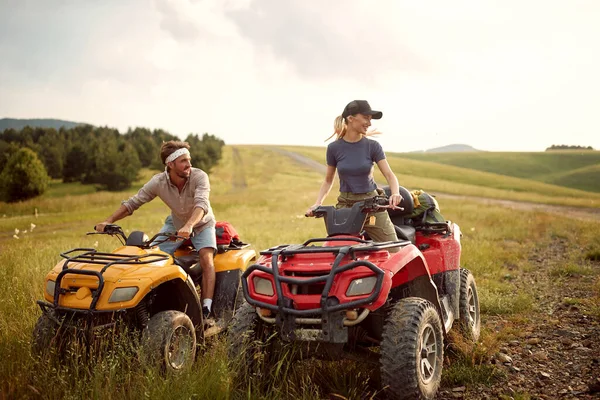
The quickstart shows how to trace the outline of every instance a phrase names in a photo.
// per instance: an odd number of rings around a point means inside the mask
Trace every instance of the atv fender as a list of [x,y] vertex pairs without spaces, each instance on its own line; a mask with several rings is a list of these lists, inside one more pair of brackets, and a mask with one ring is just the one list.
[[393,253],[389,259],[380,265],[381,269],[392,274],[392,287],[395,287],[424,275],[428,276],[430,279],[430,272],[423,254],[419,251],[415,245],[410,244],[401,248],[397,253]]
[[400,299],[410,297],[418,297],[426,299],[434,304],[440,314],[442,321],[444,314],[440,303],[438,290],[431,277],[427,263],[423,255],[415,246],[411,244],[402,248],[399,252],[392,255],[389,260],[381,265],[382,269],[392,276],[392,283],[388,298],[395,302]]
[[256,259],[256,251],[249,249],[245,249],[243,250],[228,251],[226,252],[217,254],[214,258],[215,271],[217,272],[236,270],[245,271],[249,264]]
[[150,295],[151,302],[150,309],[152,315],[162,311],[175,310],[180,311],[188,315],[196,327],[202,325],[202,314],[200,305],[201,303],[192,278],[188,276],[186,280],[180,279],[174,279],[163,283],[154,289]]
[[186,308],[184,311],[190,318],[194,324],[194,326],[198,326],[202,323],[202,319],[201,300],[199,296],[192,278],[188,274],[188,276],[185,282],[188,290],[183,291],[183,295],[186,306]]
[[237,250],[219,254],[215,258],[215,271],[216,269],[214,297],[212,309],[214,314],[219,318],[230,318],[237,307],[243,298],[240,280],[242,274],[247,268],[250,263],[256,259],[256,254],[254,250]]

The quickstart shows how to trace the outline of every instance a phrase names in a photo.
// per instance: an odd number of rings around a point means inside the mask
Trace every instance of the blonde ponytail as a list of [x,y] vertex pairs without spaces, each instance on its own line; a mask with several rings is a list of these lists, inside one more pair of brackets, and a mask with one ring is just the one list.
[[334,133],[329,137],[324,141],[326,141],[330,139],[335,135],[336,136],[336,140],[341,138],[344,137],[347,131],[347,125],[345,119],[342,115],[340,115],[335,118],[334,123]]
[[[347,132],[348,127],[346,123],[346,119],[341,115],[340,115],[335,118],[334,123],[334,133],[325,140],[326,142],[334,136],[336,136],[336,140],[343,138]],[[367,132],[365,136],[371,136],[381,134],[381,132],[376,130],[372,130]]]

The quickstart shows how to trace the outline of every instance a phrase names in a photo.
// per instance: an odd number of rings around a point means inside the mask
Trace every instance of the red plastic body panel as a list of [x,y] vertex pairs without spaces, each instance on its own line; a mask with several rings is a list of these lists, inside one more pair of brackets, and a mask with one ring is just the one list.
[[417,246],[424,244],[430,245],[428,246],[430,247],[423,251],[422,253],[426,260],[431,275],[443,272],[454,270],[460,268],[460,259],[461,247],[460,242],[456,240],[451,236],[444,238],[438,234],[426,236],[418,233],[416,238]]
[[[380,308],[387,300],[390,289],[406,283],[418,277],[458,269],[460,265],[460,245],[459,236],[451,235],[444,237],[440,234],[424,234],[417,232],[416,246],[411,244],[403,247],[399,252],[390,254],[387,250],[356,252],[356,259],[368,261],[374,264],[384,271],[382,289],[377,299],[364,307],[372,310]],[[278,262],[279,276],[293,276],[297,279],[306,279],[329,274],[336,256],[334,253],[303,253],[290,256],[284,260],[280,258]],[[366,267],[360,266],[336,275],[328,297],[336,297],[340,303],[366,298],[369,294],[348,297],[346,294],[350,284],[355,279],[373,276],[373,272]],[[320,308],[321,292],[318,287],[324,288],[324,285],[316,284],[316,293],[304,294],[293,293],[291,286],[283,282],[282,287],[283,296],[292,300],[295,309],[304,310]],[[269,296],[258,294],[255,289],[253,277],[258,277],[270,280],[273,286],[273,292],[276,293],[273,275],[256,270],[248,278],[248,286],[250,297],[256,300],[274,305],[278,304],[276,294]],[[271,255],[259,257],[257,264],[271,267]],[[352,241],[344,242],[324,242],[323,247],[332,246],[355,245]],[[347,255],[342,260],[340,267],[354,261]],[[429,247],[422,252],[416,247],[426,243]],[[461,230],[456,225],[459,235]]]

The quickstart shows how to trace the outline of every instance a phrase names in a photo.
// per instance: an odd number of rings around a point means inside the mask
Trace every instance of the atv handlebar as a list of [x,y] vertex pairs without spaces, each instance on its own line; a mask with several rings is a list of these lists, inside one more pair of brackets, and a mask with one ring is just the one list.
[[[159,232],[146,241],[143,247],[151,247],[156,245],[161,244],[170,240],[174,241],[179,240],[183,241],[191,238],[195,235],[193,231],[188,238],[177,234],[179,232]],[[157,239],[161,237],[163,239]]]
[[[360,201],[356,203],[362,203],[361,208],[361,212],[366,213],[378,212],[384,210],[392,208],[389,204],[389,198],[386,196],[378,196],[380,195]],[[326,215],[328,210],[326,206],[318,206],[312,210],[312,213],[315,218],[321,218]],[[396,206],[395,209],[403,210],[403,208]],[[305,217],[310,217],[309,213],[305,213]]]
[[97,231],[97,225],[94,226],[93,229],[96,232],[91,232],[87,234],[107,234],[112,235],[116,234],[123,233],[122,228],[119,226],[115,224],[106,224],[103,231],[101,232]]
[[99,232],[96,230],[97,226],[93,227],[94,232],[89,232],[85,235],[103,234],[107,234],[112,236],[117,235],[122,244],[126,244],[127,238],[121,227],[117,225],[113,224],[107,224],[102,232]]
[[[165,242],[169,240],[173,240],[174,241],[179,240],[183,241],[190,238],[194,236],[194,232],[192,231],[189,237],[186,237],[178,235],[178,232],[160,232],[156,234],[146,241],[139,245],[135,244],[139,247],[144,248],[149,248]],[[107,224],[102,232],[96,231],[96,226],[94,226],[94,232],[88,232],[87,235],[104,234],[113,236],[117,236],[123,245],[126,245],[128,239],[121,227],[115,224]]]

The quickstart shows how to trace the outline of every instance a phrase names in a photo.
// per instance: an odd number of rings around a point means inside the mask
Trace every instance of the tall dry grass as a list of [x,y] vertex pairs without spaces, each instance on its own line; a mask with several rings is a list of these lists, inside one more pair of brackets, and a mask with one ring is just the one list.
[[[193,369],[181,376],[162,377],[141,367],[130,341],[117,339],[114,344],[90,359],[76,349],[68,354],[46,359],[36,359],[30,352],[31,332],[40,312],[34,301],[42,297],[43,276],[59,259],[59,252],[75,247],[97,247],[105,251],[116,247],[116,240],[102,236],[86,236],[93,226],[117,208],[119,201],[131,195],[132,191],[121,193],[94,193],[64,198],[64,208],[59,207],[60,196],[49,212],[39,212],[37,218],[30,212],[22,212],[23,205],[3,205],[5,213],[17,216],[0,218],[0,357],[0,398],[104,398],[109,399],[168,398],[228,399],[232,398],[281,399],[289,398],[314,399],[325,398],[334,393],[353,399],[367,398],[378,394],[372,367],[351,362],[335,363],[314,362],[284,363],[274,369],[264,385],[233,390],[225,356],[225,341],[219,340],[201,352]],[[537,212],[519,212],[465,201],[447,200],[441,204],[443,216],[460,224],[463,231],[462,265],[473,272],[478,284],[484,321],[491,315],[501,315],[508,320],[525,318],[538,307],[530,292],[517,288],[514,283],[524,273],[537,266],[530,259],[539,246],[550,246],[558,236],[572,245],[565,248],[571,262],[580,262],[586,254],[600,251],[600,225],[596,222],[572,221],[566,218]],[[313,202],[323,178],[320,174],[278,153],[256,146],[226,147],[223,160],[211,175],[212,189],[211,198],[216,218],[232,222],[243,238],[258,250],[284,243],[299,243],[311,237],[322,237],[324,233],[323,221],[304,218],[303,213]],[[481,350],[467,349],[445,368],[452,382],[469,383],[474,380],[484,380],[495,374],[471,360],[480,360]],[[157,232],[169,210],[156,199],[121,222],[124,229]],[[493,351],[496,336],[503,333],[487,331],[484,327],[483,336],[489,345],[486,351]],[[554,279],[569,279],[554,269],[548,272]],[[334,204],[336,194],[334,188],[327,201]]]

